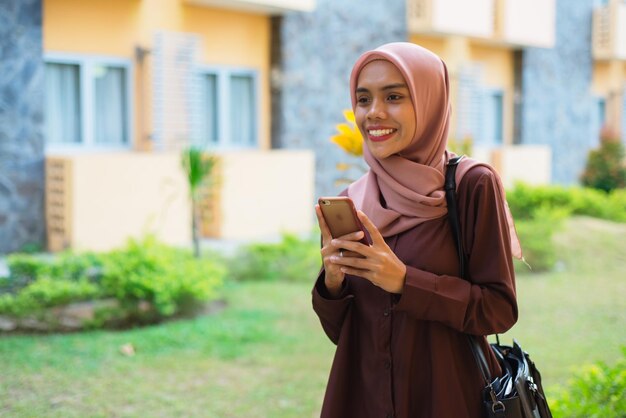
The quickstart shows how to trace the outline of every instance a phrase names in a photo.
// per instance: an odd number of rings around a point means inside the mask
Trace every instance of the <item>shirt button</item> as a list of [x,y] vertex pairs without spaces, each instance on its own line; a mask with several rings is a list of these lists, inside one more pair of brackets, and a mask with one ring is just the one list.
[[384,362],[384,365],[385,369],[390,369],[391,367],[391,362],[387,360],[387,361]]
[[386,317],[390,315],[390,311],[389,309],[385,309],[383,313],[384,316]]

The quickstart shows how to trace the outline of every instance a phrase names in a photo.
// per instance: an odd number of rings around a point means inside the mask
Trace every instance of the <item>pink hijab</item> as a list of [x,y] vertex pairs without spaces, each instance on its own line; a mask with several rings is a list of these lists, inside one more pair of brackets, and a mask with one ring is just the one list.
[[[364,53],[356,62],[351,73],[350,84],[352,107],[356,106],[356,88],[359,75],[364,66],[374,60],[386,60],[397,67],[407,83],[416,115],[416,129],[412,141],[401,153],[379,160],[370,153],[367,147],[363,147],[364,158],[371,170],[348,187],[348,195],[355,203],[374,223],[384,237],[398,234],[424,222],[444,216],[447,212],[444,189],[445,167],[448,159],[455,156],[446,150],[450,120],[449,81],[446,65],[438,56],[426,49],[415,44],[404,42],[386,44],[374,50]],[[484,165],[493,171],[490,166],[464,157],[459,165],[456,175],[457,185],[468,170],[475,165]],[[507,205],[506,210],[511,234],[512,252],[517,257],[521,257],[521,249]],[[496,173],[498,188],[505,202],[504,189]],[[384,199],[384,207],[379,198],[371,198],[378,196]]]

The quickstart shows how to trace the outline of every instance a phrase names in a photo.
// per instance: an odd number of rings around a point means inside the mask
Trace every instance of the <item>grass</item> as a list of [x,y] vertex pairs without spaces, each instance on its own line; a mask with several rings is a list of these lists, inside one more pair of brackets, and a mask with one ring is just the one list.
[[[0,416],[29,417],[261,417],[271,416],[282,417],[309,416],[320,407],[320,399],[333,349],[317,331],[316,320],[310,313],[310,294],[307,284],[250,283],[242,286],[230,286],[225,290],[230,308],[216,315],[122,332],[95,332],[67,335],[4,337],[0,342]],[[119,350],[125,344],[132,344],[136,351],[134,356],[123,356]]]
[[[0,416],[15,417],[251,417],[317,417],[334,348],[326,339],[310,307],[310,283],[249,282],[244,284],[229,284],[224,292],[228,308],[214,315],[121,332],[100,331],[65,335],[20,335],[0,337]],[[584,218],[574,218],[557,238],[561,261],[559,271],[540,275],[518,274],[520,320],[512,330],[500,338],[506,342],[515,336],[538,364],[548,388],[564,384],[577,365],[601,360],[611,363],[620,356],[619,347],[626,344],[626,274],[626,246],[622,240],[626,233],[626,225],[610,223]],[[125,344],[132,344],[137,353],[126,357],[120,350]]]
[[517,274],[518,297],[520,308],[520,320],[508,333],[501,337],[501,342],[507,342],[516,337],[524,349],[528,351],[542,373],[543,379],[549,393],[558,385],[563,385],[580,365],[600,361],[611,364],[621,356],[620,346],[626,346],[626,285],[626,244],[623,240],[626,235],[626,225],[582,217],[575,217],[567,221],[564,230],[556,236],[556,243],[559,250],[559,266],[556,272],[535,275]]

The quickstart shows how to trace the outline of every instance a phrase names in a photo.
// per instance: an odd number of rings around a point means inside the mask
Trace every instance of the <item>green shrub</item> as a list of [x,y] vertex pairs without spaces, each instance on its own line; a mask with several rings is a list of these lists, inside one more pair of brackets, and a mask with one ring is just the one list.
[[619,137],[603,136],[600,147],[589,152],[587,163],[581,179],[583,185],[608,192],[615,189],[626,187],[626,165],[624,161],[626,154],[624,146],[620,141]]
[[48,270],[48,261],[39,256],[28,254],[16,253],[8,256],[6,261],[11,275],[0,282],[0,292],[6,292],[15,293],[27,286],[34,281],[40,276]]
[[223,266],[209,259],[195,259],[190,252],[173,248],[157,242],[154,238],[149,237],[140,241],[132,240],[122,249],[101,254],[65,252],[53,257],[44,258],[35,255],[15,254],[8,257],[10,277],[0,280],[0,314],[16,317],[42,317],[47,308],[88,300],[113,298],[120,303],[106,305],[102,312],[96,312],[97,318],[88,325],[94,327],[111,323],[129,325],[136,323],[154,322],[169,316],[188,313],[203,303],[215,297],[225,274]]
[[542,208],[552,208],[576,215],[583,215],[620,222],[626,222],[626,190],[618,189],[609,193],[605,193],[595,189],[575,187],[566,188],[558,185],[540,186],[532,186],[521,183],[517,183],[513,189],[507,191],[507,199],[513,215],[516,220],[533,219],[537,217],[536,212]]
[[464,138],[458,139],[453,137],[448,139],[448,149],[458,155],[473,155],[473,139],[469,136],[465,136]]
[[319,238],[314,237],[302,239],[292,234],[284,234],[280,243],[255,243],[242,247],[229,262],[229,273],[233,279],[241,281],[255,280],[264,281],[280,280],[291,281],[309,281],[316,274],[321,265]]
[[97,282],[101,279],[103,266],[103,259],[106,255],[97,254],[92,252],[76,253],[70,251],[66,251],[55,255],[53,262],[48,265],[48,269],[46,273],[52,277],[76,281],[79,280],[88,280],[93,282]]
[[626,222],[626,189],[616,189],[611,192],[607,197],[608,202],[607,207],[608,205],[607,213],[611,216],[606,218],[621,222]]
[[[534,218],[516,220],[516,228],[520,241],[525,261],[529,265],[533,272],[542,272],[552,270],[555,265],[557,260],[555,247],[553,241],[554,234],[562,225],[562,221],[567,215],[567,211],[562,210],[558,210],[544,206],[540,206],[534,210],[535,213]],[[516,267],[518,271],[524,271],[528,267],[516,261]]]
[[124,249],[111,252],[103,259],[104,271],[101,283],[104,294],[115,297],[125,309],[138,308],[137,312],[141,311],[141,305],[147,303],[151,305],[159,316],[170,316],[184,311],[191,306],[215,298],[217,289],[221,286],[225,271],[222,267],[208,259],[196,259],[187,251],[174,249],[159,243],[154,238],[148,238],[141,241],[131,240]]
[[100,297],[100,291],[97,286],[85,280],[73,281],[62,279],[55,279],[47,277],[43,277],[34,281],[17,294],[5,294],[0,297],[0,314],[10,315],[15,317],[34,316],[38,316],[41,312],[47,308],[66,304],[72,302],[82,301]]
[[622,350],[623,356],[612,366],[602,363],[585,367],[570,380],[567,387],[559,391],[554,397],[549,399],[550,407],[555,418],[561,417],[574,418],[621,418],[626,417],[626,346]]

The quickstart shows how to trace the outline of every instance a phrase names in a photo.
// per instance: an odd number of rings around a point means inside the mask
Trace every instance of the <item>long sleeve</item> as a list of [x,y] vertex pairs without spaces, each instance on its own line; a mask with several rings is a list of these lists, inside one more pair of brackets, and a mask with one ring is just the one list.
[[440,322],[460,332],[479,335],[485,335],[507,331],[516,322],[518,314],[515,291],[515,282],[510,249],[510,240],[504,206],[495,182],[494,173],[483,167],[475,167],[466,174],[458,189],[458,199],[463,241],[468,260],[469,282],[458,276],[458,257],[454,250],[454,259],[447,262],[455,267],[446,274],[437,274],[411,265],[407,265],[407,275],[403,293],[394,310],[405,312],[416,319]]
[[334,299],[330,297],[324,283],[324,269],[322,269],[312,291],[312,302],[313,308],[320,320],[322,327],[329,338],[334,344],[338,343],[340,335],[347,313],[351,306],[353,295],[349,293],[347,279],[338,298]]

